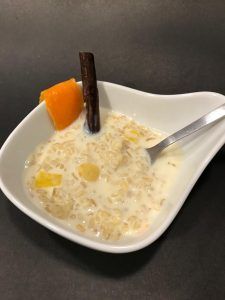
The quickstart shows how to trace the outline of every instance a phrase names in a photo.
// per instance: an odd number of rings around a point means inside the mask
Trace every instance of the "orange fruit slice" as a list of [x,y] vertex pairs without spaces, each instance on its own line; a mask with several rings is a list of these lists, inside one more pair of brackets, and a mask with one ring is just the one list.
[[81,89],[76,82],[74,78],[65,81],[57,84],[41,92],[40,97],[40,102],[45,101],[47,110],[53,122],[55,129],[59,130],[63,129],[72,123],[76,119],[77,119],[83,109],[84,103]]

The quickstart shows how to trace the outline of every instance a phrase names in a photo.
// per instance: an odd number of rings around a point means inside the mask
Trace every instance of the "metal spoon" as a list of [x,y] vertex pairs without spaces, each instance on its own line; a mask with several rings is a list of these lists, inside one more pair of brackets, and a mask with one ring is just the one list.
[[225,103],[195,121],[171,135],[166,138],[159,143],[154,146],[150,148],[146,149],[149,155],[150,155],[151,163],[155,163],[154,162],[160,152],[164,149],[170,145],[183,138],[187,136],[212,123],[224,117],[225,115]]

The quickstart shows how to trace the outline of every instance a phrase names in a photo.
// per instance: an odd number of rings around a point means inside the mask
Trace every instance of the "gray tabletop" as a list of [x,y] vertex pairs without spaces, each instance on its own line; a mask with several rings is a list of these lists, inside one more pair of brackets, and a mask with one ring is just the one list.
[[[78,56],[78,50],[94,51],[95,56],[98,79],[121,84],[149,92],[164,94],[179,93],[208,90],[225,94],[225,20],[225,1],[206,0],[202,1],[154,0],[146,1],[57,1],[1,0],[0,8],[0,146],[14,127],[37,105],[40,90],[74,76],[79,79],[80,70]],[[26,216],[11,204],[4,195],[0,192],[0,299],[151,299],[155,300],[180,299],[225,299],[224,281],[225,259],[225,190],[224,186],[225,170],[225,152],[223,148],[215,157],[204,172],[173,223],[160,239],[152,245],[138,252],[124,255],[105,254],[82,247],[52,233]]]

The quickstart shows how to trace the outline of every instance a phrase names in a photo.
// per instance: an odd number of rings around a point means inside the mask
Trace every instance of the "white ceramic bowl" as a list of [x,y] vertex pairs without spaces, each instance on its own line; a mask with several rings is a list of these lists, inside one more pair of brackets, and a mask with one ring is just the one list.
[[[181,143],[183,151],[183,161],[178,178],[170,194],[169,198],[163,207],[155,221],[144,235],[138,237],[132,240],[111,243],[85,237],[69,229],[58,221],[36,206],[29,200],[23,187],[22,176],[24,168],[24,163],[27,157],[34,149],[38,144],[48,139],[54,131],[46,111],[44,102],[35,108],[15,129],[10,135],[2,147],[0,153],[0,187],[10,201],[22,211],[36,221],[54,232],[70,240],[91,248],[107,252],[118,253],[122,253],[134,251],[142,248],[154,242],[168,227],[173,220],[183,204],[195,183],[209,162],[225,142],[225,119],[210,127],[185,139]],[[100,97],[100,105],[125,114],[132,117],[143,124],[160,130],[168,133],[172,133],[183,127],[221,104],[225,102],[225,97],[219,94],[208,92],[201,92],[188,94],[174,95],[160,95],[150,94],[107,82],[98,82],[99,93]]]

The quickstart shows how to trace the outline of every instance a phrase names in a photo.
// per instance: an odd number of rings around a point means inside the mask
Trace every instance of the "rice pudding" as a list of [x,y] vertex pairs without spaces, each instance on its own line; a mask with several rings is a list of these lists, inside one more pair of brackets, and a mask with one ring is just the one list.
[[155,212],[159,211],[167,197],[171,187],[175,180],[179,169],[179,155],[167,155],[167,149],[152,166],[145,148],[151,147],[164,138],[163,134],[145,127],[126,116],[118,113],[105,110],[100,110],[103,116],[102,129],[98,134],[92,135],[86,133],[84,129],[85,115],[84,111],[76,121],[64,130],[56,131],[48,141],[38,146],[25,163],[25,169],[24,184],[31,200],[41,207],[49,214],[65,223],[74,230],[84,235],[105,240],[113,241],[137,236],[143,233],[151,226],[152,216]]

